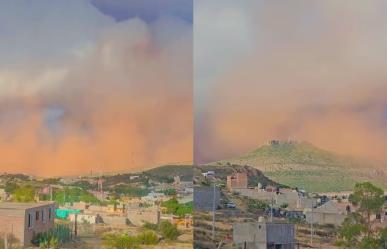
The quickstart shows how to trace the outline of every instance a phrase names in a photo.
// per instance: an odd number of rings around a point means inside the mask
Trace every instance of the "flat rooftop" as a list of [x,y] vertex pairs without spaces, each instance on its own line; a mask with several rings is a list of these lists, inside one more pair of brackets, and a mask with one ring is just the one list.
[[10,202],[0,202],[0,211],[5,210],[25,210],[33,208],[35,208],[48,205],[55,204],[55,202],[34,202],[28,203]]

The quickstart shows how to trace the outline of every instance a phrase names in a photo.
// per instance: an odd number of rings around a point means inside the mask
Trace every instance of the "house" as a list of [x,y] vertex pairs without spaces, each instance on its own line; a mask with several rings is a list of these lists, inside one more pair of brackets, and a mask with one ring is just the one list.
[[209,171],[202,173],[202,176],[206,177],[204,178],[211,177],[215,176],[215,172],[213,171]]
[[5,190],[5,189],[0,189],[0,201],[7,201],[8,197],[8,195]]
[[151,192],[146,196],[141,197],[141,201],[148,202],[163,201],[168,199],[170,197],[168,197],[163,193],[153,192]]
[[180,185],[181,181],[180,176],[175,176],[173,177],[174,181],[173,185]]
[[260,219],[260,222],[251,222],[237,223],[233,224],[233,240],[235,247],[233,248],[244,249],[294,249],[298,242],[295,239],[295,233],[294,224],[282,223],[274,223],[266,222]]
[[235,223],[233,226],[233,237],[235,248],[258,249],[293,249],[297,243],[295,239],[295,232],[293,224],[283,223],[271,223],[260,220],[259,222],[241,223]]
[[214,201],[215,203],[215,209],[217,209],[220,204],[220,191],[218,187],[217,188],[216,186],[214,191],[214,187],[195,187],[193,196],[194,202],[194,209],[200,211],[212,211],[214,206]]
[[306,221],[309,223],[319,224],[322,225],[329,224],[339,226],[344,220],[347,214],[347,207],[336,202],[331,200],[320,206],[314,209],[309,209],[309,210],[305,212]]
[[31,241],[35,235],[41,233],[46,232],[54,228],[55,210],[56,206],[54,202],[23,203],[22,203],[1,202],[0,205],[0,233],[7,234],[12,233],[21,244],[26,246],[31,245]]
[[298,192],[296,190],[282,189],[274,191],[272,188],[263,190],[261,189],[250,189],[247,188],[243,189],[237,189],[233,191],[238,193],[242,196],[245,196],[249,198],[264,201],[271,203],[275,206],[280,207],[286,204],[288,210],[302,210],[306,208],[310,208],[317,205],[317,199],[313,198],[304,197]]
[[236,172],[238,173],[234,173],[231,175],[227,176],[227,188],[231,191],[235,189],[246,189],[248,186],[248,180],[247,173],[245,172]]
[[128,178],[131,180],[135,180],[141,178],[137,175],[132,175]]

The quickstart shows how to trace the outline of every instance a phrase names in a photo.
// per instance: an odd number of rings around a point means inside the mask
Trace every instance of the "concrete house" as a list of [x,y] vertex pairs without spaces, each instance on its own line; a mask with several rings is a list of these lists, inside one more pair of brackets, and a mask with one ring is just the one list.
[[313,198],[304,197],[300,195],[297,191],[293,190],[282,189],[278,191],[270,191],[258,189],[238,189],[234,191],[240,194],[240,195],[245,196],[249,198],[259,200],[266,201],[270,203],[273,202],[273,205],[279,207],[282,205],[287,204],[289,210],[302,210],[306,208],[310,208],[317,205],[317,199]]
[[243,172],[242,173],[238,172],[237,173],[233,173],[232,175],[227,176],[227,189],[231,191],[235,189],[246,189],[248,186],[248,180],[247,173]]
[[8,199],[8,195],[5,191],[4,189],[0,189],[0,201],[6,201]]
[[262,221],[258,222],[235,223],[233,226],[233,240],[235,248],[242,249],[292,249],[296,248],[295,231],[293,224],[283,223],[273,223]]
[[27,246],[31,244],[31,240],[36,234],[48,231],[54,228],[55,208],[56,206],[54,202],[25,203],[20,203],[2,202],[0,205],[0,233],[8,234],[12,233],[19,241],[23,245]]
[[305,212],[306,220],[309,223],[320,224],[320,225],[329,224],[339,226],[344,220],[347,214],[347,213],[344,206],[343,208],[339,203],[332,201],[328,201],[328,202],[312,210],[314,211],[309,210]]

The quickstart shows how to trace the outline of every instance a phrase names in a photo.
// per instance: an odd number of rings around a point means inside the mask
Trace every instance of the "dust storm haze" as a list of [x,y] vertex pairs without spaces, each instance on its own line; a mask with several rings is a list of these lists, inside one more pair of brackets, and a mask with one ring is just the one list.
[[194,43],[195,49],[195,102],[195,163],[204,163],[240,155],[256,148],[270,139],[294,139],[307,141],[321,148],[349,155],[387,162],[387,70],[387,28],[387,3],[383,1],[366,2],[362,1],[342,1],[305,1],[301,0],[289,2],[269,1],[250,1],[240,2],[226,1],[222,8],[218,8],[215,1],[198,1],[195,8],[195,31]]
[[135,16],[119,21],[102,13],[88,1],[51,1],[39,0],[31,7],[27,1],[5,1],[1,5],[0,16],[4,37],[3,42],[0,46],[0,101],[0,168],[2,172],[12,173],[17,172],[45,176],[86,174],[92,170],[106,172],[138,170],[167,163],[192,161],[192,24],[178,17],[165,15],[147,22]]

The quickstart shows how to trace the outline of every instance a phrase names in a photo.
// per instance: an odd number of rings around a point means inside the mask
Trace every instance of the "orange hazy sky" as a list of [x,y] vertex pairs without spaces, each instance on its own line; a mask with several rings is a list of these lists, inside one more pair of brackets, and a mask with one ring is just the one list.
[[194,162],[201,163],[234,157],[255,149],[270,139],[296,139],[310,142],[319,147],[341,153],[383,161],[387,161],[387,72],[384,67],[387,63],[387,5],[385,1],[353,1],[349,4],[345,1],[309,1],[305,0],[287,1],[224,1],[221,6],[217,0],[199,1],[194,8],[195,80],[194,86],[195,118],[195,143]]
[[0,8],[0,22],[4,23],[0,51],[0,172],[23,173],[44,176],[73,175],[86,174],[90,172],[108,172],[141,170],[161,164],[192,161],[192,24],[177,17],[165,15],[148,22],[138,18],[128,18],[119,22],[97,10],[90,1],[75,1],[70,4],[58,1],[49,4],[45,1],[37,1],[33,7],[26,1],[5,1]]

